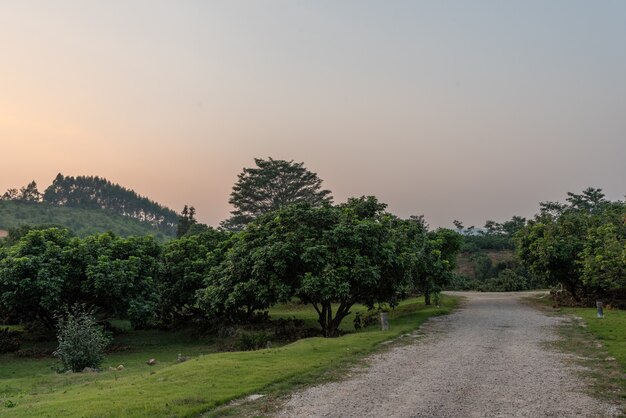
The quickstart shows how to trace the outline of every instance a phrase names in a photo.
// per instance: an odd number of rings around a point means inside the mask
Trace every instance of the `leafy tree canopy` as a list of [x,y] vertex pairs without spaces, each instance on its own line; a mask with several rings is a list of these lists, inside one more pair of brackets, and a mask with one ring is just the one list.
[[598,296],[605,296],[611,292],[626,288],[623,274],[625,270],[624,248],[626,244],[626,202],[612,202],[605,199],[601,189],[588,188],[580,194],[568,193],[567,203],[547,202],[540,204],[540,213],[516,234],[517,248],[518,255],[530,271],[545,279],[551,285],[561,284],[575,299],[582,300]]
[[261,215],[295,203],[306,203],[314,207],[318,207],[325,203],[332,203],[331,191],[322,189],[322,180],[314,173],[305,168],[303,163],[296,163],[292,161],[276,160],[270,157],[266,160],[257,158],[255,161],[256,167],[246,168],[239,174],[228,202],[235,208],[230,218],[221,225],[228,229],[238,230],[255,218]]
[[228,248],[220,252],[222,259],[219,265],[211,269],[205,289],[199,293],[200,305],[211,315],[249,315],[256,310],[265,309],[277,302],[296,296],[304,302],[312,305],[318,314],[318,320],[326,337],[337,335],[339,325],[356,302],[372,306],[379,303],[392,303],[402,296],[424,284],[428,286],[445,278],[453,264],[446,257],[458,249],[458,245],[451,245],[443,232],[429,236],[421,218],[404,221],[384,211],[386,206],[372,197],[362,197],[337,206],[326,204],[317,207],[307,204],[290,205],[273,212],[262,215],[247,225],[243,231],[232,236]]
[[178,215],[173,211],[157,203],[139,195],[135,192],[97,176],[65,176],[59,173],[51,184],[45,191],[43,195],[43,201],[48,204],[71,207],[107,209],[121,215],[147,222],[169,232],[174,230],[178,222]]

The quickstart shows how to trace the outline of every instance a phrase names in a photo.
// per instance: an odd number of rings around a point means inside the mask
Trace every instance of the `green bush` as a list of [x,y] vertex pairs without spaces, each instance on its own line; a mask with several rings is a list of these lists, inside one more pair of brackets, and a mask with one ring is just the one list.
[[369,310],[365,312],[360,311],[356,312],[354,319],[354,327],[357,331],[365,328],[378,322],[380,315],[380,310]]
[[11,330],[7,327],[5,328],[0,328],[0,353],[6,353],[15,352],[19,350],[20,345],[21,341],[20,337],[21,333],[18,331]]
[[92,315],[85,311],[84,307],[77,305],[71,310],[66,310],[65,314],[57,316],[58,324],[58,332],[57,337],[59,345],[57,349],[53,354],[60,359],[65,370],[70,370],[74,372],[79,372],[87,367],[96,369],[100,366],[104,358],[104,350],[110,341],[110,339],[96,323]]
[[269,335],[264,332],[260,332],[256,333],[243,333],[239,336],[238,341],[238,348],[242,351],[249,351],[261,349],[267,347],[269,341]]

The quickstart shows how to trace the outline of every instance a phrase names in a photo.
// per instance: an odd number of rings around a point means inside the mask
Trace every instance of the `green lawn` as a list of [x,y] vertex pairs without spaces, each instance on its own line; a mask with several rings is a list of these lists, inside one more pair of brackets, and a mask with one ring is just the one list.
[[[308,338],[284,346],[256,351],[215,353],[216,344],[209,340],[193,340],[193,336],[178,333],[168,334],[152,331],[154,335],[129,333],[127,337],[130,350],[108,355],[103,368],[124,364],[125,368],[122,372],[105,371],[95,374],[59,374],[52,371],[56,363],[51,359],[21,359],[8,355],[0,356],[0,415],[14,417],[39,417],[180,416],[193,416],[245,395],[262,391],[269,386],[279,384],[291,385],[311,380],[328,370],[372,351],[382,342],[415,329],[430,316],[447,313],[457,304],[455,299],[446,296],[441,308],[423,306],[423,300],[412,299],[404,302],[390,314],[390,331],[383,332],[373,326],[359,332],[352,332],[335,339]],[[296,317],[311,325],[315,324],[314,311],[310,307],[294,303],[275,307],[271,313],[272,317]],[[184,363],[175,363],[178,352],[193,357]],[[145,365],[146,359],[156,357],[160,363],[152,367]],[[342,328],[346,331],[352,327],[352,318],[347,318]]]
[[594,308],[562,308],[563,312],[573,314],[582,318],[587,325],[587,329],[599,340],[602,342],[610,356],[615,357],[617,361],[621,364],[623,370],[626,372],[626,311],[622,310],[604,310],[604,318],[601,319],[597,318],[597,310]]

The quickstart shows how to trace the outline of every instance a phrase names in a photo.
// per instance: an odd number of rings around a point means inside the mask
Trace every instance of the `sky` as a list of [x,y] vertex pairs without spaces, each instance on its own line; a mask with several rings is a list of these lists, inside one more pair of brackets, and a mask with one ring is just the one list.
[[610,199],[623,199],[626,189],[626,1],[445,1],[348,1],[232,1],[58,1],[0,0],[0,192],[35,180],[43,191],[59,172],[68,175],[100,175],[178,211],[187,203],[196,207],[199,220],[215,226],[230,214],[229,195],[239,171],[254,164],[254,157],[293,160],[316,172],[339,203],[352,196],[373,195],[389,205],[388,210],[402,217],[423,214],[431,226],[452,226],[453,219],[481,227],[488,219],[503,221],[517,215],[529,217],[537,212],[539,201],[564,200],[567,191],[579,192],[589,186],[602,188]]

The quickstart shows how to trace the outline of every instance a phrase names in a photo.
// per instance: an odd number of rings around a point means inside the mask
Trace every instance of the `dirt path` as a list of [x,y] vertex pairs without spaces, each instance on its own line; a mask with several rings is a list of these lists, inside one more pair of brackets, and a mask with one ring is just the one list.
[[555,339],[554,326],[564,319],[547,316],[535,309],[519,302],[520,294],[497,294],[459,293],[467,298],[463,308],[451,315],[437,318],[426,324],[426,336],[419,338],[413,343],[371,357],[367,368],[350,379],[310,388],[292,396],[278,416],[299,417],[516,417],[594,417],[617,416],[616,410],[584,394],[584,384],[576,375],[572,365],[567,365],[567,355],[550,350],[543,343]]

